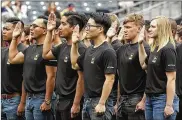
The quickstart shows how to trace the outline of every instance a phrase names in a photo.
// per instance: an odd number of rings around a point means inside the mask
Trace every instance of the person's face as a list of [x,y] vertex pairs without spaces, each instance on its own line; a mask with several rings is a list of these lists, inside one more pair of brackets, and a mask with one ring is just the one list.
[[37,39],[41,37],[46,34],[46,27],[44,23],[43,24],[43,19],[36,19],[30,26],[30,34],[33,39]]
[[94,19],[90,18],[88,21],[85,30],[86,28],[86,36],[84,36],[88,39],[93,39],[97,37],[102,31],[103,33],[103,29],[102,26],[95,23]]
[[124,27],[124,38],[125,40],[130,41],[134,39],[134,37],[135,39],[138,34],[140,29],[139,30],[139,26],[138,26],[133,22],[128,22],[123,25]]
[[3,40],[6,41],[11,41],[12,40],[12,36],[15,25],[14,25],[11,23],[5,23],[4,27],[3,28]]
[[74,26],[70,26],[70,25],[67,21],[67,17],[65,16],[64,15],[61,19],[61,25],[59,27],[59,31],[60,37],[65,38],[70,38],[72,35],[72,31],[73,33]]
[[152,20],[150,24],[149,33],[149,37],[152,38],[156,38],[157,36],[157,21],[156,20]]

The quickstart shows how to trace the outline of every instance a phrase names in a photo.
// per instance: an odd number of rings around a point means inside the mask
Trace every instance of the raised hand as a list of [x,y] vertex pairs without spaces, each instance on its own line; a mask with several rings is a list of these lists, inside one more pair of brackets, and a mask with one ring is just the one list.
[[116,34],[117,30],[116,31],[117,27],[117,23],[118,25],[117,21],[114,21],[111,26],[107,32],[106,36],[107,34],[107,37],[111,38]]
[[123,40],[124,32],[124,30],[123,25],[120,30],[118,35],[118,39],[119,41]]
[[142,43],[145,37],[145,26],[143,26],[140,32],[138,39],[138,43]]
[[22,32],[22,23],[20,22],[18,22],[15,27],[13,33],[13,38],[16,38],[20,36]]
[[72,41],[73,43],[77,43],[78,42],[80,38],[79,39],[80,35],[79,30],[79,25],[76,25],[73,31],[72,36]]
[[47,30],[50,31],[51,31],[56,28],[56,15],[54,13],[50,13],[49,17],[48,17]]

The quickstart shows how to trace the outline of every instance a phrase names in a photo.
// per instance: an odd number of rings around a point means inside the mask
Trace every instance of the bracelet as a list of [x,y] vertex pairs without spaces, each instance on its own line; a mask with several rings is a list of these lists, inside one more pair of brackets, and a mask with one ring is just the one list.
[[52,100],[45,99],[44,102],[48,105],[50,105],[51,101]]

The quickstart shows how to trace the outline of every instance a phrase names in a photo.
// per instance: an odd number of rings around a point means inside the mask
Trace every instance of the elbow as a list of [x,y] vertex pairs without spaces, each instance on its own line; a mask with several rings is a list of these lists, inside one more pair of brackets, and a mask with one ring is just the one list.
[[42,55],[43,60],[44,59],[48,59],[47,55],[44,53]]

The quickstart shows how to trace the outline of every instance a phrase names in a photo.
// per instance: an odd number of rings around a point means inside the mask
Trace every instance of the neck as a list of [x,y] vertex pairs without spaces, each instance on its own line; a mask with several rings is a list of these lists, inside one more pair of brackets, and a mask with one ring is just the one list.
[[46,36],[44,35],[41,36],[41,37],[37,39],[36,44],[38,45],[42,45],[44,42]]
[[54,41],[54,45],[58,45],[61,41],[59,36],[56,36]]
[[133,40],[132,39],[130,43],[133,44],[137,43],[138,41],[138,34]]
[[99,36],[93,39],[94,43],[94,47],[98,47],[99,46],[105,41],[106,37],[105,35],[99,35]]
[[72,41],[71,37],[68,37],[66,38],[67,42],[68,45],[72,45]]

